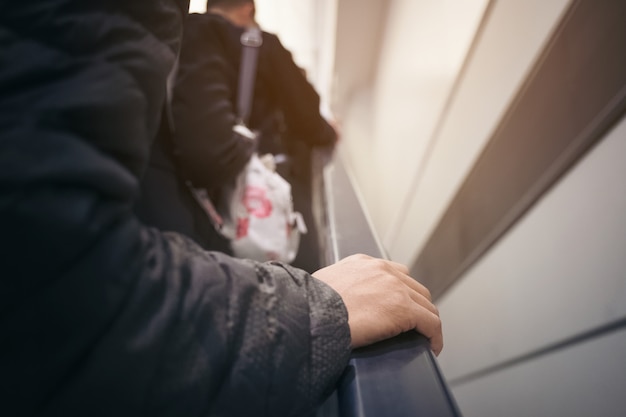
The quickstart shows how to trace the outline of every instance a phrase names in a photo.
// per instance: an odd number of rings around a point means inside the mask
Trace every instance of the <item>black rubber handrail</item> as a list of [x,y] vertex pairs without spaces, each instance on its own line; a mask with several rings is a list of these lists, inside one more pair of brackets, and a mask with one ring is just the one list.
[[[461,413],[430,349],[428,340],[416,332],[409,332],[393,338],[364,348],[355,350],[335,392],[318,412],[317,417],[460,417]],[[313,200],[317,208],[320,242],[325,263],[329,264],[353,253],[359,253],[386,258],[385,254],[374,233],[347,172],[339,159],[318,152],[313,159]]]

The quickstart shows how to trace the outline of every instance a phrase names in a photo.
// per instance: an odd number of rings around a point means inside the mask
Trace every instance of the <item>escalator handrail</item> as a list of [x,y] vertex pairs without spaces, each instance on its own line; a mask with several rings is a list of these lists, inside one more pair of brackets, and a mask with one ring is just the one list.
[[[364,348],[355,350],[332,398],[337,402],[332,413],[328,412],[324,415],[336,413],[342,417],[364,417],[387,416],[391,417],[416,416],[461,417],[461,413],[430,348],[428,340],[416,332],[409,332],[393,338]],[[327,265],[354,253],[362,253],[372,256],[386,258],[373,230],[347,171],[338,157],[314,152],[313,162],[314,194],[313,199],[323,218],[318,220],[321,250]]]

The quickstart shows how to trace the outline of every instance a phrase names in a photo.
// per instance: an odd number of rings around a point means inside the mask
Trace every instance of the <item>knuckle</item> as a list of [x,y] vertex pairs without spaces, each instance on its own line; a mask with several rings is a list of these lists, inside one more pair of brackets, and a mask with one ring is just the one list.
[[389,304],[390,303],[395,306],[402,305],[406,303],[407,298],[406,294],[401,291],[395,290],[389,290],[387,296]]
[[356,260],[366,260],[371,259],[371,257],[367,255],[360,253],[358,253],[351,256],[349,257]]
[[371,260],[372,267],[383,270],[386,270],[387,268],[387,263],[385,260],[377,258],[370,258]]

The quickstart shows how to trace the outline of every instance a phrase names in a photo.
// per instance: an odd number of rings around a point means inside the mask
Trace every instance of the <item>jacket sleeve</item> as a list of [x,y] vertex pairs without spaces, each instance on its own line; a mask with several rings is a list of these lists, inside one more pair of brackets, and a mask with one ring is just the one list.
[[265,61],[261,64],[263,68],[268,68],[264,81],[270,85],[271,92],[283,113],[288,132],[292,136],[312,146],[321,146],[334,145],[337,139],[337,135],[335,131],[320,113],[320,98],[313,86],[308,80],[303,70],[295,63],[291,54],[282,44],[276,35],[264,32],[261,58]]
[[142,0],[130,2],[93,2],[48,0],[39,2],[12,2],[11,7],[0,5],[0,183],[0,349],[2,411],[7,415],[174,416],[226,415],[299,416],[312,409],[332,387],[348,361],[350,337],[345,307],[336,292],[304,272],[278,263],[261,264],[204,251],[181,235],[161,233],[142,225],[133,216],[131,208],[164,100],[164,81],[173,63],[185,2]]
[[211,189],[233,181],[246,165],[255,149],[255,142],[234,133],[232,129],[236,120],[233,97],[229,76],[236,75],[221,51],[212,27],[206,24],[203,15],[189,15],[186,22],[172,104],[175,128],[174,142],[177,148],[180,164],[188,178],[197,186]]

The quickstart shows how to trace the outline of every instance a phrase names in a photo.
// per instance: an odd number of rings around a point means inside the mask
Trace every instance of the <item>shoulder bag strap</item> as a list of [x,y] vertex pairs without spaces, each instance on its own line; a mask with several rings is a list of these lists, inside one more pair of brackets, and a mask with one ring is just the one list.
[[240,39],[242,46],[242,50],[239,77],[238,89],[237,118],[239,124],[247,125],[250,115],[256,75],[256,71],[259,49],[262,44],[262,35],[261,30],[257,27],[252,27],[245,30]]

